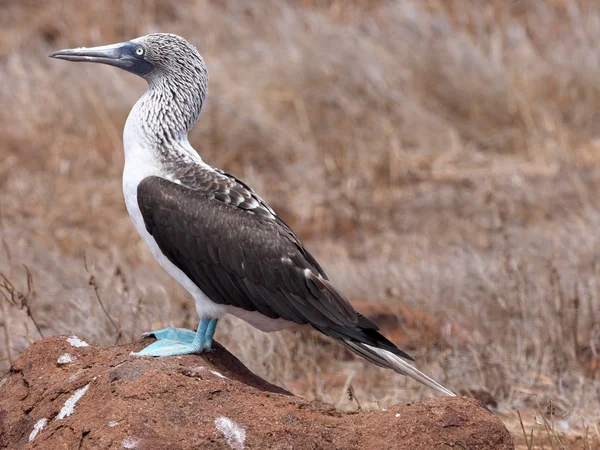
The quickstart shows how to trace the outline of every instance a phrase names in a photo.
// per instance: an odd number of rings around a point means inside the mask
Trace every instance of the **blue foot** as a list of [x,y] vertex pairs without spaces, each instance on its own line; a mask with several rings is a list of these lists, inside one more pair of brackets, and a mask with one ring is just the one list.
[[148,332],[141,335],[144,337],[148,337],[153,336],[157,339],[160,340],[164,339],[174,341],[178,341],[191,344],[195,340],[196,332],[187,329],[179,328],[168,327],[160,330]]
[[155,336],[158,340],[139,352],[132,352],[131,356],[154,356],[154,357],[183,355],[195,353],[209,352],[212,351],[212,342],[218,319],[210,319],[202,318],[196,333],[190,330],[174,328],[166,328],[161,330],[145,333],[144,336]]
[[158,357],[183,355],[202,352],[202,350],[195,347],[191,344],[183,343],[179,341],[175,341],[166,339],[160,339],[138,352],[131,352],[131,356],[141,357],[146,356]]

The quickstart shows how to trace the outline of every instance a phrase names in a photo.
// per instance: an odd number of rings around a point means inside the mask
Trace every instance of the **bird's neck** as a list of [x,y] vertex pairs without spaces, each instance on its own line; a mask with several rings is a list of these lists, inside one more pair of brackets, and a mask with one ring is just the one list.
[[198,119],[202,108],[206,91],[206,85],[192,81],[166,79],[149,80],[149,87],[145,94],[140,98],[131,111],[126,123],[124,133],[124,145],[127,159],[130,153],[149,152],[159,160],[190,159],[200,159],[189,143],[187,135]]

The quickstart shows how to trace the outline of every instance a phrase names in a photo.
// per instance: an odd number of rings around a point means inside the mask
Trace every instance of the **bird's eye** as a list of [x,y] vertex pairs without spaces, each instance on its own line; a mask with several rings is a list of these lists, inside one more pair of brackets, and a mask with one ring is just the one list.
[[143,56],[144,55],[144,51],[143,47],[137,47],[135,50],[136,55],[141,56]]

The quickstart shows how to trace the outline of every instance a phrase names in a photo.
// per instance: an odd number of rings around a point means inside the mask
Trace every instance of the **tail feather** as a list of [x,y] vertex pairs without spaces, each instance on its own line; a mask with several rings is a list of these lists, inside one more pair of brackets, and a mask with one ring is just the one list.
[[402,358],[387,350],[377,348],[367,344],[349,340],[343,340],[343,343],[351,350],[371,362],[379,366],[392,369],[398,373],[411,377],[424,385],[448,396],[455,396],[457,395],[420,371]]

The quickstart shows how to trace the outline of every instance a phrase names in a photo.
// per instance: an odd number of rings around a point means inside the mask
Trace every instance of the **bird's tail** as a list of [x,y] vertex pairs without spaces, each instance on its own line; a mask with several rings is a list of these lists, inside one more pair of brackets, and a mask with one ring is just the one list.
[[426,386],[448,396],[455,396],[457,395],[420,371],[415,367],[397,355],[387,350],[377,348],[367,344],[344,339],[343,342],[349,349],[371,362],[382,367],[389,368],[403,375],[409,376]]

